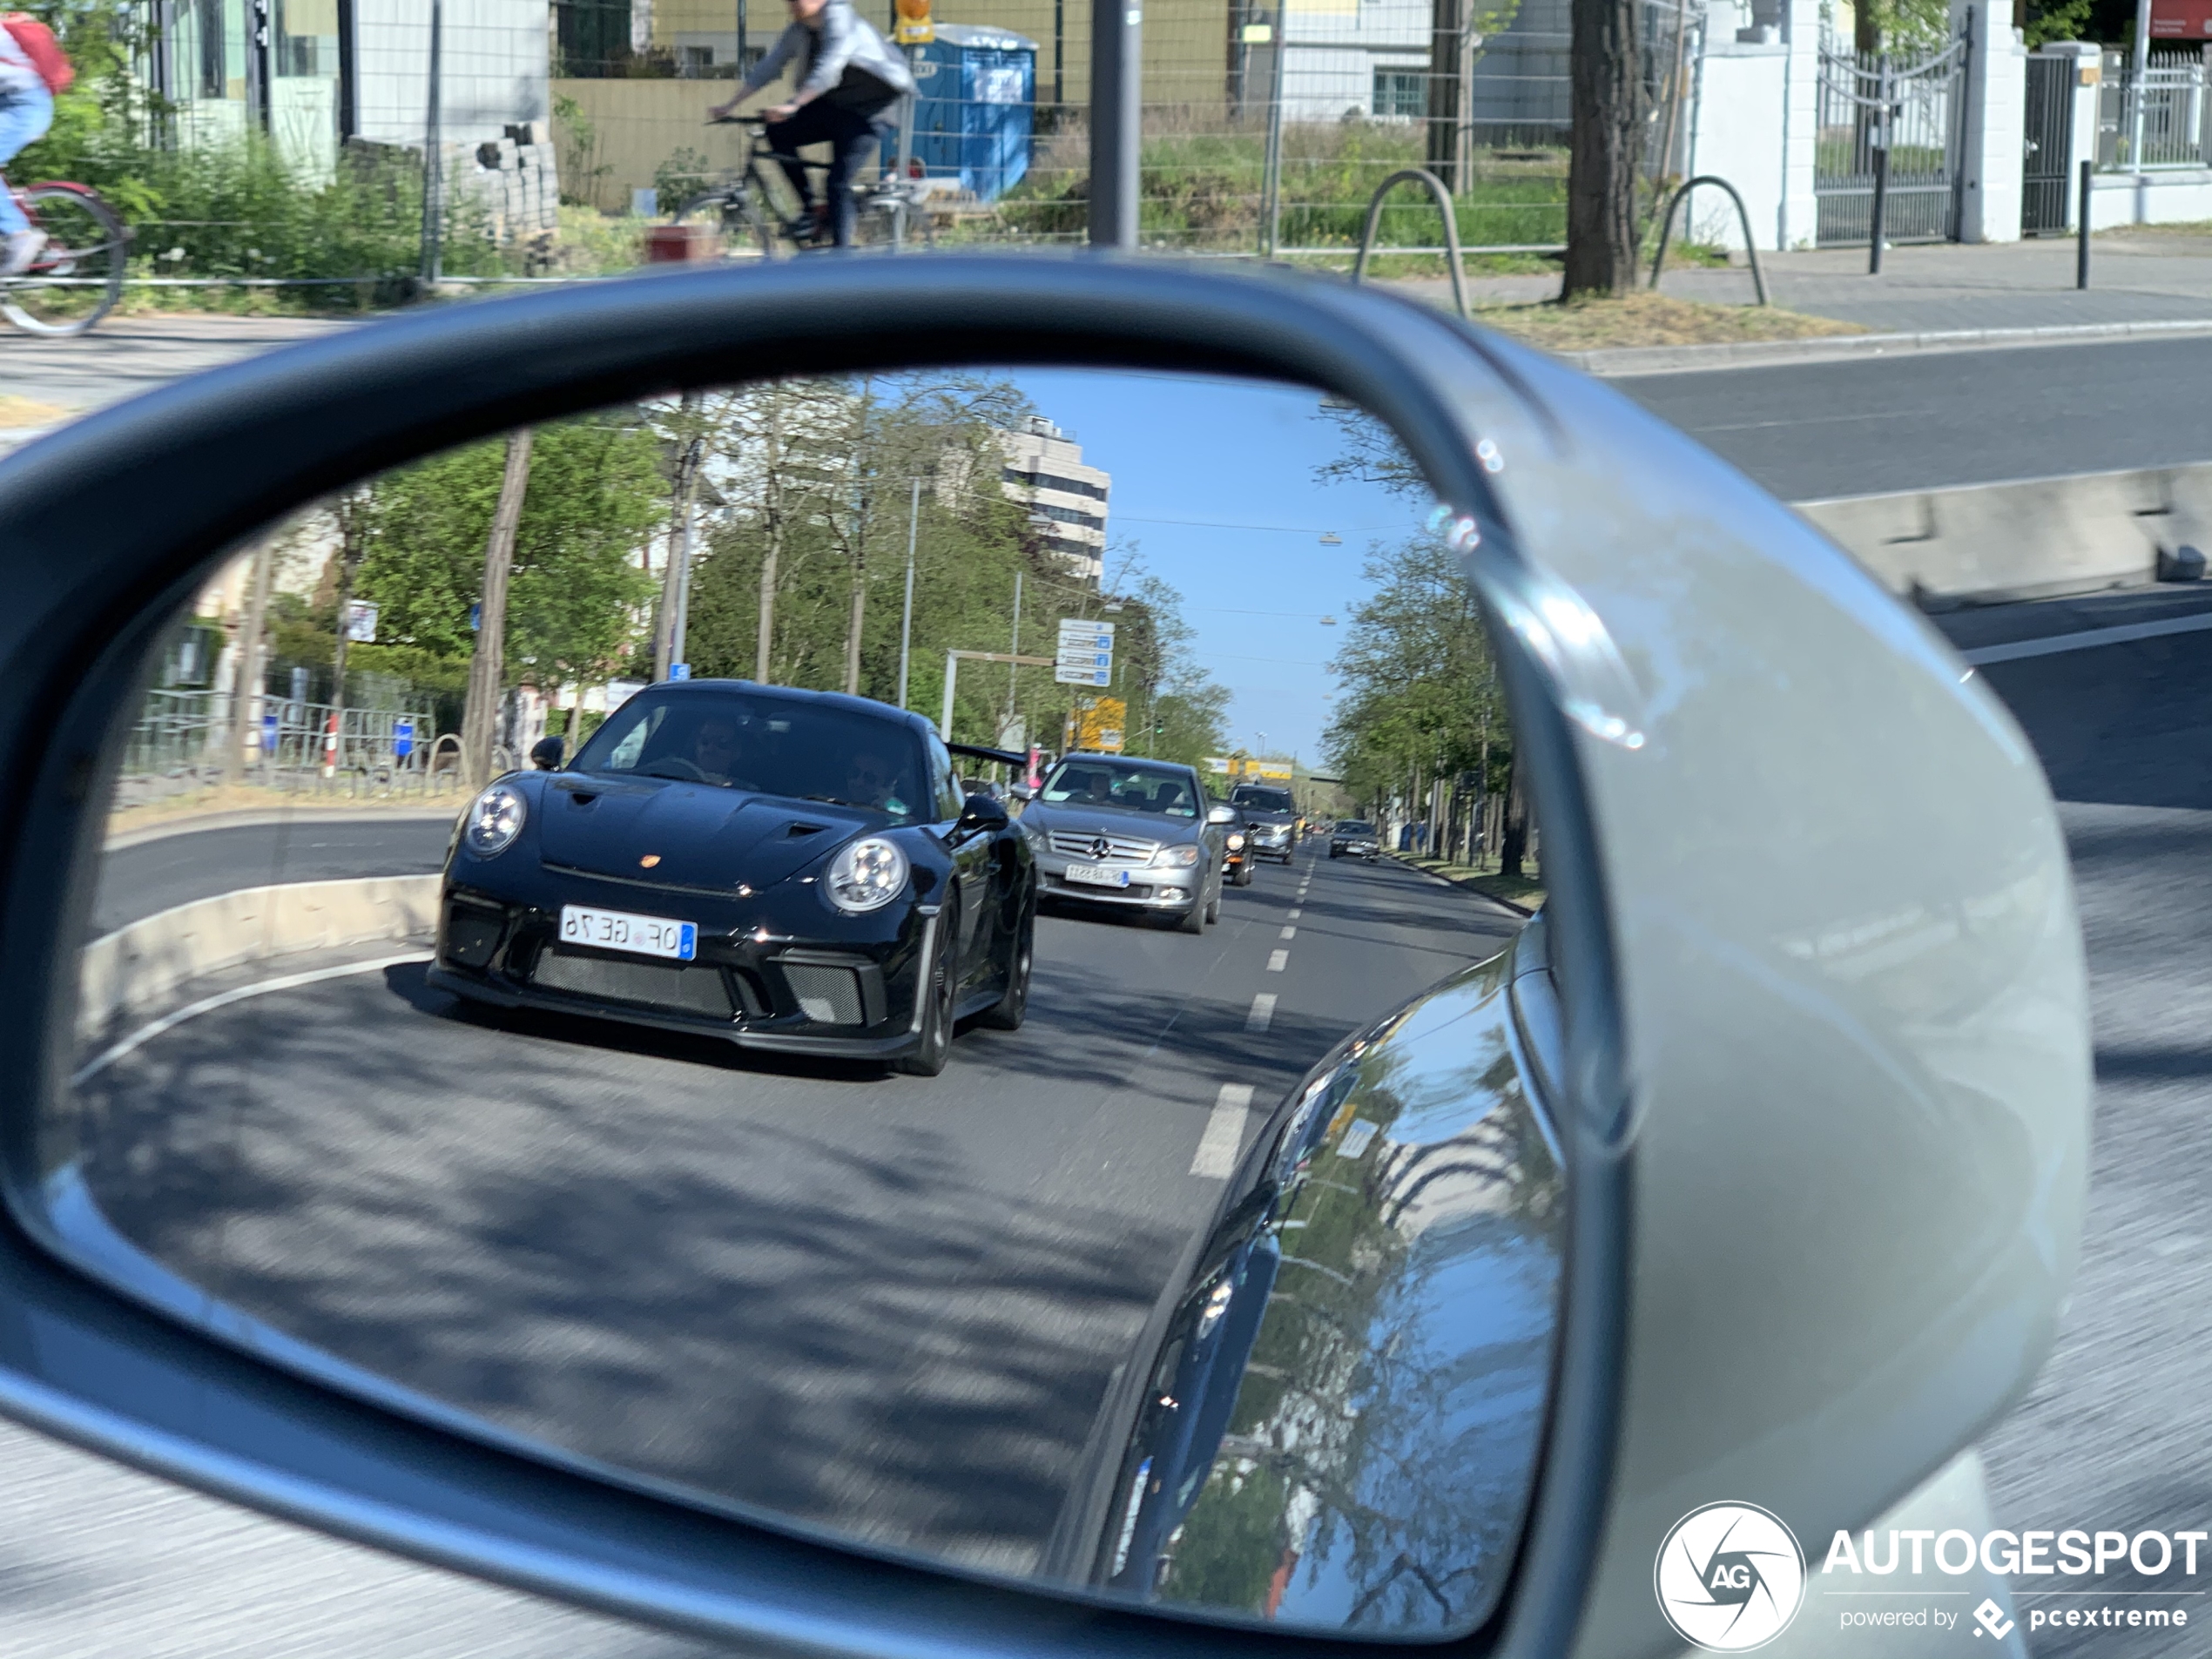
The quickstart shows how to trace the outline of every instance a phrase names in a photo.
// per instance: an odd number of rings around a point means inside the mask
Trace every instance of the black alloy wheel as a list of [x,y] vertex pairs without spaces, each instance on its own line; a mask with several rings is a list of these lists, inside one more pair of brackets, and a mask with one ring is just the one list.
[[1035,907],[1034,901],[1026,907],[1011,948],[1006,985],[1000,1001],[976,1018],[975,1024],[985,1028],[1004,1031],[1018,1030],[1024,1022],[1034,958]]

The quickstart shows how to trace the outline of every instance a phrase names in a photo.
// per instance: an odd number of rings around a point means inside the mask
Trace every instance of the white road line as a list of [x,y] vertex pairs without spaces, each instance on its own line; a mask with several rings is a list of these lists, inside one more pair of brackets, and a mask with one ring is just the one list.
[[1245,1028],[1246,1032],[1256,1034],[1266,1032],[1270,1028],[1278,1000],[1277,994],[1262,993],[1255,995]]
[[1959,654],[1971,664],[1984,665],[2202,631],[2212,630],[2212,610],[2189,616],[2103,627],[1966,650]]
[[1301,918],[1302,911],[1297,907],[1293,907],[1287,913],[1286,921],[1296,921]]
[[1281,928],[1278,937],[1285,941],[1295,938],[1298,929],[1293,926],[1285,926]]
[[1233,1173],[1254,1089],[1251,1084],[1223,1083],[1189,1169],[1190,1175],[1223,1180]]
[[1278,949],[1271,953],[1267,965],[1267,972],[1282,972],[1285,970],[1290,952],[1285,949]]
[[291,974],[257,982],[203,999],[143,1027],[97,1056],[71,1076],[71,1085],[78,1085],[160,1035],[202,1015],[250,998],[341,977],[377,971],[395,966],[431,961],[433,952],[417,951]]

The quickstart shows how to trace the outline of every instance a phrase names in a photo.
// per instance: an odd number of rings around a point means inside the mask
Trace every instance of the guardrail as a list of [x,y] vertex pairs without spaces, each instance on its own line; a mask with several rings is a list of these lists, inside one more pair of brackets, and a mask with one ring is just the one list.
[[2201,577],[2212,548],[2212,462],[2179,467],[2091,474],[1796,503],[1796,510],[1849,551],[1892,590],[1928,608],[2048,597]]

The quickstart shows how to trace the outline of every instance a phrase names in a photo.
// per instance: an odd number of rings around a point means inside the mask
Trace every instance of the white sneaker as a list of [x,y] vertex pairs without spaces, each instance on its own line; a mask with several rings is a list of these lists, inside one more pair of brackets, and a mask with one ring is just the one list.
[[0,260],[0,277],[13,277],[28,269],[47,242],[48,239],[44,232],[32,228],[11,233],[5,239],[5,255]]

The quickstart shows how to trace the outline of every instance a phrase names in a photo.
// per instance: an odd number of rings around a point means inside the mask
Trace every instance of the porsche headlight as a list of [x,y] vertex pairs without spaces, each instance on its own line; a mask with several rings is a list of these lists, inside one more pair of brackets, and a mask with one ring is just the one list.
[[515,840],[525,823],[527,810],[526,800],[520,791],[502,782],[485,789],[469,809],[463,837],[469,849],[479,856],[490,857],[501,853]]
[[1200,858],[1200,848],[1195,843],[1163,847],[1156,852],[1151,860],[1153,867],[1187,867],[1197,864]]
[[1231,851],[1242,850],[1245,843],[1245,837],[1241,833],[1231,833],[1226,839],[1227,848]]
[[885,838],[871,836],[856,840],[840,850],[832,860],[823,887],[833,906],[849,914],[870,913],[891,902],[905,889],[910,871],[907,856],[895,843]]

